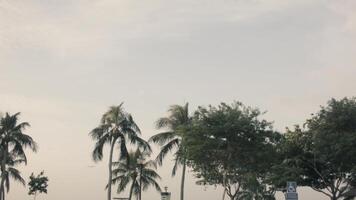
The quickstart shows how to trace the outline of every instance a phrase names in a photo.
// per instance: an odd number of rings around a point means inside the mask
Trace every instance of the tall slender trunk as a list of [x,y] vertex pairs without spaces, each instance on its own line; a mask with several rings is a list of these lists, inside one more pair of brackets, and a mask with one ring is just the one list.
[[6,160],[7,156],[5,152],[8,150],[6,148],[6,150],[3,154],[3,160],[1,162],[1,175],[0,190],[0,196],[1,200],[5,200],[5,191],[4,186],[5,178],[6,164]]
[[130,188],[129,197],[129,199],[127,200],[131,200],[134,186],[135,182],[133,179],[133,182]]
[[224,187],[223,197],[222,195],[222,200],[225,200],[226,190]]
[[5,189],[4,185],[5,181],[5,178],[3,173],[1,173],[1,181],[0,185],[1,183],[0,189],[1,195],[0,193],[1,200],[5,200]]
[[338,200],[338,199],[336,195],[337,194],[332,194],[332,197],[329,198],[332,200]]
[[141,163],[140,168],[140,184],[139,188],[140,186],[139,191],[139,200],[143,200],[141,199],[142,197],[142,172],[143,168]]
[[4,183],[3,172],[1,175],[0,190],[0,200],[4,200]]
[[112,141],[111,146],[109,160],[109,164],[108,166],[109,170],[109,174],[108,187],[107,200],[111,200],[111,196],[112,182],[112,169],[113,155],[114,147],[117,139],[115,137]]
[[186,162],[184,158],[183,164],[182,177],[181,181],[180,200],[184,200],[184,186],[185,180],[186,166]]

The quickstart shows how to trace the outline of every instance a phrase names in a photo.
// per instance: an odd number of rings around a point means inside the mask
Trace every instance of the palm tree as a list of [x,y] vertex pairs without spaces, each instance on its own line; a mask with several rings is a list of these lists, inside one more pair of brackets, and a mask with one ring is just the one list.
[[136,145],[140,148],[142,148],[146,151],[151,151],[149,144],[141,138],[139,137],[140,129],[134,121],[131,115],[125,112],[122,107],[123,103],[117,106],[113,106],[103,115],[99,126],[91,131],[90,134],[96,142],[95,147],[92,153],[93,160],[97,162],[103,159],[103,149],[106,144],[110,145],[110,151],[108,169],[109,167],[109,172],[107,200],[111,200],[112,167],[114,148],[117,143],[119,145],[120,153],[119,159],[127,159],[128,157],[127,143],[129,142]]
[[20,113],[17,113],[13,115],[6,113],[0,120],[0,159],[1,163],[0,167],[1,171],[0,194],[0,199],[3,200],[5,199],[5,185],[9,191],[9,177],[11,177],[23,183],[24,183],[23,179],[22,179],[18,170],[13,167],[19,163],[23,163],[27,164],[27,160],[26,155],[24,150],[28,147],[33,151],[36,152],[37,148],[37,145],[34,140],[30,136],[23,133],[26,128],[30,126],[27,122],[18,123],[18,120]]
[[129,200],[132,200],[132,195],[134,195],[140,200],[141,200],[141,192],[147,190],[149,186],[154,186],[157,191],[161,191],[160,187],[156,180],[161,178],[155,170],[157,167],[155,162],[151,160],[146,161],[145,158],[150,154],[142,153],[139,149],[134,152],[129,152],[129,162],[126,162],[126,160],[120,160],[119,162],[115,162],[114,165],[116,168],[112,171],[115,177],[111,180],[113,184],[119,183],[117,191],[119,193],[124,191],[130,183]]
[[192,120],[190,116],[189,117],[188,102],[184,106],[176,105],[172,105],[168,111],[170,116],[161,118],[156,122],[157,129],[168,129],[168,131],[162,132],[155,135],[148,140],[161,146],[161,150],[156,159],[159,165],[162,165],[163,160],[170,151],[175,150],[174,154],[174,158],[175,162],[172,172],[172,176],[175,176],[178,166],[182,165],[183,169],[182,170],[181,186],[180,191],[180,200],[184,200],[184,188],[186,168],[186,162],[184,146],[182,142],[187,129],[186,128],[190,125]]
[[4,187],[1,188],[2,191],[0,199],[3,200],[5,200],[5,188],[8,193],[10,189],[10,178],[11,178],[15,181],[20,182],[24,187],[25,185],[25,180],[23,179],[19,170],[15,168],[16,166],[24,161],[20,159],[15,159],[10,157],[6,163],[6,167],[3,173],[2,172],[4,179]]

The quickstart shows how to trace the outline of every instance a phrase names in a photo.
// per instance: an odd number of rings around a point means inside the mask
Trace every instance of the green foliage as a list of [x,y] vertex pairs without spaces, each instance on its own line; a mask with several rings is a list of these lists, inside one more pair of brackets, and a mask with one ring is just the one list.
[[185,147],[182,143],[187,133],[187,129],[190,125],[192,120],[189,114],[188,103],[183,106],[177,105],[172,105],[168,111],[169,113],[168,117],[164,117],[159,119],[156,123],[157,129],[165,129],[166,131],[157,134],[151,137],[149,141],[157,144],[161,146],[160,151],[155,161],[160,165],[162,165],[163,160],[169,153],[173,151],[174,160],[175,162],[172,171],[172,176],[175,176],[178,168],[181,164],[183,166],[182,173],[181,187],[180,196],[180,200],[184,200],[184,189],[186,166],[186,153]]
[[144,151],[151,152],[150,144],[140,137],[141,132],[139,128],[133,119],[131,115],[123,110],[122,106],[122,102],[119,106],[113,106],[103,115],[99,126],[92,130],[90,133],[91,136],[96,142],[92,155],[94,161],[98,161],[102,160],[103,156],[103,150],[105,145],[110,145],[109,166],[108,190],[107,199],[111,200],[111,191],[112,171],[113,153],[115,145],[119,145],[120,153],[119,160],[125,159],[128,161],[129,157],[128,156],[127,144],[131,144],[136,146]]
[[306,121],[304,130],[297,126],[293,131],[288,130],[280,148],[282,164],[274,166],[275,177],[274,183],[278,185],[282,184],[285,180],[278,179],[277,177],[283,177],[298,181],[299,185],[308,186],[315,190],[324,194],[333,200],[342,199],[355,183],[355,173],[356,159],[351,159],[356,157],[356,98],[346,98],[339,100],[331,99],[326,107],[321,107],[321,110]]
[[10,178],[21,183],[25,186],[25,182],[20,173],[15,167],[22,163],[27,164],[27,159],[25,149],[28,148],[35,152],[37,149],[37,145],[33,139],[29,135],[22,133],[26,128],[30,126],[29,123],[25,122],[19,123],[19,117],[20,113],[17,113],[11,116],[8,112],[0,118],[0,163],[1,174],[0,195],[0,199],[3,200],[5,199],[5,188],[7,189],[7,193],[10,189]]
[[115,162],[113,172],[114,177],[112,180],[112,184],[118,184],[117,192],[120,193],[124,191],[129,184],[131,185],[130,188],[129,199],[131,199],[132,195],[138,196],[142,190],[144,191],[148,189],[149,186],[153,186],[157,191],[161,191],[160,187],[156,180],[161,178],[156,171],[156,163],[150,160],[147,161],[146,158],[150,154],[142,153],[139,149],[134,152],[129,152],[129,162],[126,162],[126,160],[120,160],[119,162]]
[[156,161],[161,165],[162,165],[163,160],[167,155],[170,152],[174,150],[175,164],[174,169],[173,167],[172,175],[176,175],[176,170],[178,165],[183,164],[184,158],[183,149],[185,148],[180,144],[185,134],[186,127],[191,123],[191,118],[189,115],[188,104],[184,105],[185,106],[175,105],[171,106],[168,111],[170,116],[161,118],[156,122],[157,129],[166,129],[166,131],[157,134],[151,137],[149,141],[157,144],[161,146],[161,150],[157,157]]
[[44,172],[42,171],[39,175],[35,176],[34,173],[31,174],[29,184],[28,182],[29,190],[28,194],[31,195],[35,195],[35,196],[39,193],[45,193],[47,194],[48,181],[49,181],[48,177],[44,176]]
[[124,111],[121,103],[119,106],[112,106],[102,117],[100,125],[94,129],[90,133],[91,137],[96,141],[95,147],[93,151],[92,156],[94,161],[98,161],[102,160],[103,156],[103,149],[106,144],[111,144],[117,142],[119,146],[120,152],[120,159],[128,157],[128,151],[126,146],[129,142],[134,145],[137,145],[145,150],[151,151],[150,147],[146,141],[139,137],[141,133],[139,128],[135,122],[130,114]]
[[[220,185],[224,187],[227,195],[232,199],[250,199],[253,197],[261,196],[262,199],[272,198],[274,193],[267,188],[264,178],[267,173],[269,168],[273,166],[275,155],[275,146],[279,140],[280,135],[272,130],[272,124],[265,120],[260,119],[262,113],[257,109],[244,106],[242,103],[236,102],[230,105],[222,103],[217,107],[211,106],[207,108],[203,107],[199,107],[194,116],[193,122],[183,142],[184,146],[186,147],[189,164],[193,169],[197,177],[201,179],[198,183],[203,184],[216,185]],[[235,186],[235,190],[231,189]]]

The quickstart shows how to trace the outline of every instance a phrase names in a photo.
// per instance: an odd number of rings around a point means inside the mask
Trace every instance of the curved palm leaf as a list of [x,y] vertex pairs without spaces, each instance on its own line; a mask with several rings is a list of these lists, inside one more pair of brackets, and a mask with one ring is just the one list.
[[173,105],[169,108],[168,113],[169,113],[168,117],[164,117],[157,120],[156,125],[156,129],[168,129],[167,131],[157,134],[151,137],[149,141],[157,144],[161,146],[161,150],[157,156],[156,160],[159,165],[162,165],[163,160],[168,154],[168,153],[174,149],[176,150],[174,154],[175,163],[172,171],[172,175],[174,176],[179,165],[183,165],[182,177],[181,186],[181,200],[183,200],[184,192],[184,185],[186,165],[185,157],[184,152],[184,147],[182,141],[186,133],[187,127],[189,127],[191,123],[192,119],[189,115],[188,102],[183,106],[177,105]]
[[20,171],[13,167],[19,164],[23,163],[27,164],[27,159],[25,149],[28,148],[34,152],[36,152],[38,148],[36,143],[31,136],[30,136],[22,132],[31,125],[26,122],[19,123],[19,119],[20,113],[15,113],[13,116],[7,113],[1,117],[0,122],[0,142],[1,178],[0,193],[0,197],[4,198],[4,189],[5,187],[9,192],[10,188],[10,178],[23,184],[25,184],[24,179],[20,176]]
[[[149,186],[154,186],[157,191],[161,191],[160,187],[156,180],[161,178],[155,170],[156,166],[155,162],[150,160],[144,161],[145,157],[149,156],[149,153],[145,152],[142,152],[138,149],[137,151],[128,153],[129,161],[128,163],[126,160],[120,160],[119,162],[115,162],[113,166],[116,168],[113,171],[114,177],[112,180],[113,185],[118,183],[118,190],[117,188],[118,193],[123,192],[127,187],[130,183],[130,199],[133,195],[138,196],[141,189],[144,190],[148,189]],[[143,184],[140,187],[140,181]]]
[[151,150],[147,142],[146,143],[138,136],[141,134],[140,130],[138,126],[135,122],[130,114],[124,111],[123,106],[122,102],[119,106],[111,106],[108,111],[104,113],[100,121],[100,125],[92,130],[89,134],[96,142],[92,155],[94,161],[98,161],[102,160],[103,156],[103,148],[107,145],[111,146],[110,152],[109,163],[109,179],[107,187],[108,191],[108,200],[111,200],[112,169],[113,159],[113,152],[115,145],[119,145],[120,153],[119,159],[126,159],[126,163],[128,160],[128,155],[127,144],[128,140],[131,144],[137,145],[140,149],[141,148],[147,151],[151,151]]

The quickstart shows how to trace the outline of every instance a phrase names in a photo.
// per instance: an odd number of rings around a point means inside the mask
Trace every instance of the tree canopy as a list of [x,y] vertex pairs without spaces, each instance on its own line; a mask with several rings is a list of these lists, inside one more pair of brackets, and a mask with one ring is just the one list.
[[132,194],[140,198],[137,199],[141,200],[141,192],[147,190],[151,185],[159,192],[162,190],[157,182],[161,178],[156,171],[157,166],[155,161],[150,160],[146,160],[149,154],[142,152],[138,149],[133,152],[129,152],[129,163],[124,158],[117,162],[114,162],[113,176],[112,183],[114,184],[118,183],[118,187],[117,192],[122,193],[130,183],[129,200],[133,199],[132,198]]
[[184,143],[187,149],[187,154],[190,165],[198,178],[200,178],[199,184],[219,185],[223,186],[227,195],[233,200],[246,198],[265,199],[272,198],[273,191],[269,190],[264,182],[264,177],[268,170],[273,164],[275,152],[274,147],[280,137],[280,135],[273,130],[271,122],[261,119],[262,112],[258,109],[248,107],[239,102],[231,104],[221,103],[218,107],[210,106],[207,108],[203,107],[199,107],[195,113],[192,126],[189,128],[190,134],[185,138]]
[[[282,164],[274,166],[276,176],[297,180],[301,186],[308,186],[315,190],[324,194],[332,200],[342,199],[348,196],[349,192],[355,184],[356,166],[356,150],[356,98],[345,98],[340,100],[332,99],[328,102],[327,106],[321,107],[320,111],[315,114],[305,122],[303,129],[298,126],[293,130],[287,130],[281,149]],[[276,185],[281,184],[286,180],[275,181]]]
[[36,199],[37,194],[40,193],[47,193],[48,182],[49,180],[47,176],[44,176],[44,171],[43,171],[35,177],[34,173],[31,174],[29,184],[28,182],[29,190],[28,194],[30,195],[34,195],[34,199]]

